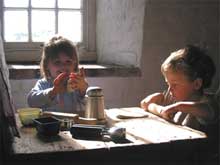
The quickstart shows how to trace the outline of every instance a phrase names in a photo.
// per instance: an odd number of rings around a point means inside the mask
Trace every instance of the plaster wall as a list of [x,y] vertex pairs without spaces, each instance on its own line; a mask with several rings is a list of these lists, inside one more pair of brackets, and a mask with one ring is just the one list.
[[142,52],[143,36],[143,31],[144,15],[146,0],[140,0],[136,1],[134,0],[97,0],[97,27],[96,25],[97,32],[97,44],[98,62],[101,63],[115,64],[129,66],[140,66],[140,61]]

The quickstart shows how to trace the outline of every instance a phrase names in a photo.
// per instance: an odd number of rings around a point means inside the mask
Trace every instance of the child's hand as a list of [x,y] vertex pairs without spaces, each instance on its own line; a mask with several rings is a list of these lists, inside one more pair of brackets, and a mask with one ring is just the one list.
[[174,116],[177,111],[178,111],[175,107],[165,106],[164,108],[163,106],[160,112],[160,116],[165,119],[169,121],[173,121]]
[[88,84],[85,78],[85,72],[84,68],[81,68],[78,74],[72,74],[72,78],[71,79],[71,75],[70,73],[70,77],[68,81],[68,85],[72,90],[79,89],[80,93],[83,95],[85,95],[86,91],[88,87]]
[[142,100],[140,104],[141,108],[142,108],[147,111],[148,111],[148,108],[149,104],[153,103],[160,104],[163,102],[164,96],[162,93],[155,93],[153,94],[152,94],[146,97],[146,98]]
[[58,75],[55,79],[53,83],[54,85],[54,90],[56,94],[65,92],[66,90],[66,83],[68,76],[68,74],[66,73],[62,73]]
[[173,120],[174,116],[178,111],[182,111],[182,109],[187,109],[188,105],[193,105],[190,103],[188,104],[187,102],[186,104],[183,102],[179,102],[169,105],[165,106],[161,109],[160,113],[163,118],[167,120]]

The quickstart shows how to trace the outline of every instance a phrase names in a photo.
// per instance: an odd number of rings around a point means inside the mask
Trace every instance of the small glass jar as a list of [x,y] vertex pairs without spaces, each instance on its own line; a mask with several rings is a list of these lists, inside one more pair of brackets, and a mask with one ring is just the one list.
[[62,119],[61,122],[61,130],[64,131],[70,130],[70,129],[74,123],[74,120],[70,119]]

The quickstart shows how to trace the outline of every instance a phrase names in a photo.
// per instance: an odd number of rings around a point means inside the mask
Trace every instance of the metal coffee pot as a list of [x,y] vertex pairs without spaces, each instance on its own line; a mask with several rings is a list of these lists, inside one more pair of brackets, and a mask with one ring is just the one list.
[[98,87],[89,87],[86,94],[86,106],[85,117],[88,118],[94,118],[98,120],[99,121],[105,120],[104,105],[104,98],[102,88]]

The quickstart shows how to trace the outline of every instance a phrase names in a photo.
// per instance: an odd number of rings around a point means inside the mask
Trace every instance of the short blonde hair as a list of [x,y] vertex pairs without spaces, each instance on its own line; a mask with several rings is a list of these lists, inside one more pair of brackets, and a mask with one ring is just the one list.
[[207,55],[205,51],[198,47],[190,45],[188,45],[184,48],[174,52],[165,60],[161,66],[161,71],[163,74],[167,71],[170,70],[176,72],[181,72],[185,74],[189,79],[193,81],[197,78],[201,78],[203,83],[202,88],[206,88],[210,86],[211,85],[212,79],[216,71],[216,69],[213,61],[210,56]]

